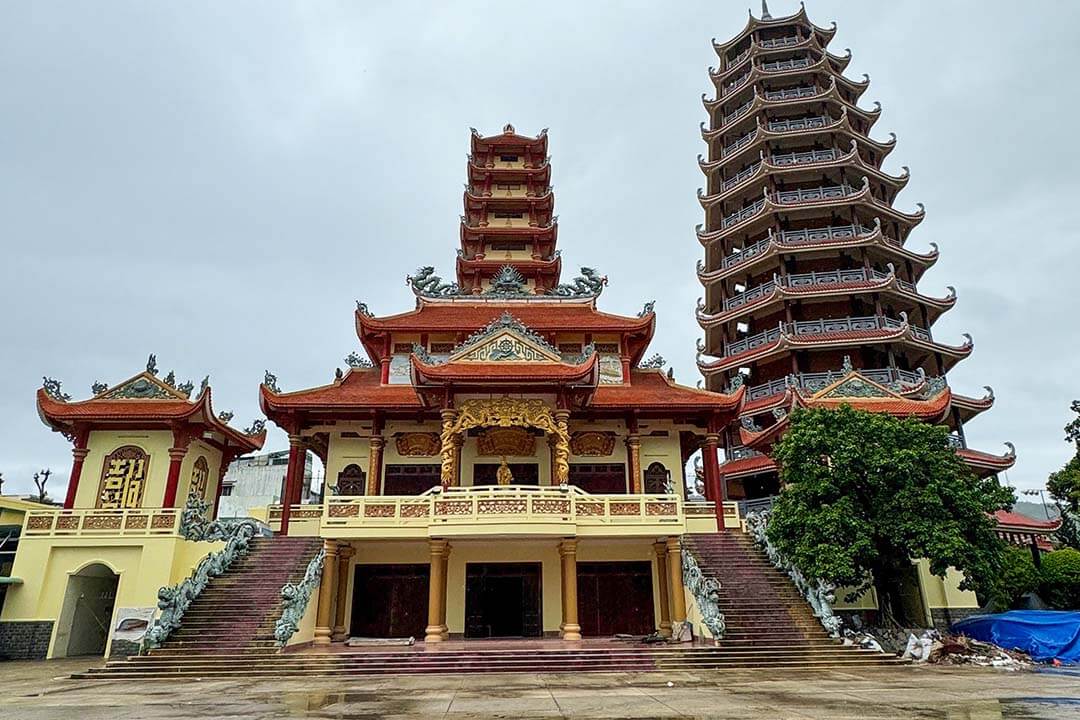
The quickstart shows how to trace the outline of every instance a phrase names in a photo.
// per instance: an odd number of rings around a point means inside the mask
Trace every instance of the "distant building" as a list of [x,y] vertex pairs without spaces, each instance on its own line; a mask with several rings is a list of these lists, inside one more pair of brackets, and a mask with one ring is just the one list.
[[[289,452],[281,451],[241,457],[231,463],[225,473],[218,517],[247,517],[253,509],[279,503],[284,492]],[[301,503],[311,502],[312,464],[312,455],[307,453],[305,463],[301,499]]]

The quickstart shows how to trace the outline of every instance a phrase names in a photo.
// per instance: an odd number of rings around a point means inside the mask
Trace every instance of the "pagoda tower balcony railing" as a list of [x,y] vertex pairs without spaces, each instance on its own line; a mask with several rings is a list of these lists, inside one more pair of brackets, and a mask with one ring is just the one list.
[[804,87],[799,87],[779,90],[765,91],[764,96],[767,101],[780,101],[792,99],[807,98],[814,97],[819,94],[819,89],[815,86],[806,86]]
[[947,442],[949,446],[955,449],[966,449],[967,445],[963,438],[959,435],[951,432],[947,437]]
[[780,60],[761,63],[762,72],[779,72],[796,69],[802,69],[810,67],[815,61],[809,58],[795,58],[787,60]]
[[731,112],[723,116],[719,124],[722,127],[747,114],[755,104],[755,98],[752,98]]
[[[881,282],[894,279],[894,274],[879,271],[872,268],[857,268],[840,270],[789,274],[747,289],[726,300],[723,305],[724,312],[749,304],[757,299],[770,295],[777,287],[802,288],[817,286],[827,287],[839,284]],[[917,293],[915,284],[896,278],[897,285],[909,293]]]
[[725,84],[721,91],[721,97],[725,97],[735,92],[748,83],[754,73],[752,69],[729,83]]
[[896,330],[908,327],[915,337],[928,342],[932,342],[932,336],[929,330],[886,316],[855,317],[801,321],[780,324],[776,327],[736,341],[725,343],[723,357],[730,357],[778,340],[784,334],[791,336],[809,336],[833,333],[881,330]]
[[767,200],[777,205],[793,205],[805,203],[814,203],[848,197],[868,191],[868,180],[859,188],[846,184],[791,190],[778,191],[768,194],[763,198],[724,217],[721,222],[721,231],[732,227],[755,215],[763,209]]
[[[845,153],[834,149],[819,150],[785,153],[771,156],[767,161],[772,166],[788,167],[807,164],[811,164],[835,161],[845,157]],[[722,183],[720,189],[721,194],[742,184],[758,173],[764,162],[759,160]]]
[[732,143],[722,148],[720,152],[720,158],[722,159],[730,156],[753,142],[757,134],[756,129],[739,138]]
[[757,41],[757,45],[764,49],[770,49],[781,48],[799,44],[805,42],[807,38],[802,38],[796,35]]
[[770,245],[791,246],[819,243],[823,241],[842,239],[850,239],[871,234],[877,228],[870,226],[850,224],[839,226],[827,226],[819,228],[790,231],[782,231],[774,233],[770,227],[767,237],[737,252],[731,254],[723,258],[722,267],[726,269],[742,263],[766,251]]
[[830,116],[815,116],[803,118],[794,118],[785,120],[769,121],[767,125],[768,130],[772,132],[789,132],[823,128],[835,121]]
[[[776,379],[766,383],[748,387],[746,393],[747,400],[756,400],[782,393],[794,382],[798,387],[814,392],[819,391],[848,375],[846,371],[828,371],[817,373],[799,373]],[[926,378],[922,373],[904,370],[892,367],[884,368],[858,369],[861,375],[874,382],[884,385],[892,383],[901,383],[909,385],[918,385]]]

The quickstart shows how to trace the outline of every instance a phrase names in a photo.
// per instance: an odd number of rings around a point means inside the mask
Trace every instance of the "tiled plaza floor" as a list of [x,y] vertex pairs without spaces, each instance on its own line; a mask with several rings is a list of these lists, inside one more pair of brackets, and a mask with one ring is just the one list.
[[61,718],[74,720],[266,718],[511,718],[519,720],[536,717],[624,718],[661,717],[860,720],[915,718],[958,720],[1023,719],[1066,720],[1080,717],[1080,671],[1008,672],[992,669],[953,667],[906,667],[805,673],[764,671],[674,673],[418,676],[276,681],[205,678],[199,681],[71,681],[65,675],[91,665],[85,661],[68,660],[33,663],[0,663],[0,717],[30,720]]

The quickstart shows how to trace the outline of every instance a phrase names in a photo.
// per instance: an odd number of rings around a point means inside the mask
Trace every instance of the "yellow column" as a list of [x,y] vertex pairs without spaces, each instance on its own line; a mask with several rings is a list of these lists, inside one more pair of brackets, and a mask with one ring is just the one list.
[[673,537],[666,540],[667,558],[670,586],[671,619],[673,623],[684,623],[686,619],[686,605],[682,574],[681,544],[679,537]]
[[349,545],[342,545],[338,552],[337,591],[335,619],[331,640],[340,641],[347,639],[347,635],[345,626],[347,595],[349,580],[349,574],[350,560],[354,553],[353,548]]
[[381,476],[382,472],[382,456],[385,440],[381,435],[375,435],[370,438],[369,467],[367,482],[366,495],[370,496],[374,496],[379,494]]
[[552,481],[554,485],[560,485],[569,481],[569,445],[568,420],[571,413],[567,410],[557,410],[552,414],[558,431],[555,437],[553,452]]
[[336,587],[338,548],[336,540],[324,539],[325,557],[319,591],[316,621],[313,645],[329,645],[331,641],[331,613]]
[[666,555],[667,551],[666,543],[658,542],[653,545],[654,552],[656,557],[657,579],[659,594],[659,605],[660,617],[659,630],[661,635],[669,638],[672,634],[672,629],[670,617],[669,588],[669,578]]
[[450,545],[446,544],[446,551],[441,555],[442,569],[442,593],[443,601],[441,607],[441,616],[440,620],[441,634],[444,641],[449,640],[449,634],[447,622],[447,604],[446,599],[447,595],[448,575],[448,564]]
[[635,434],[631,434],[626,438],[629,460],[629,470],[631,478],[630,487],[631,494],[642,494],[642,476],[640,455],[641,447],[641,439],[639,435]]
[[431,539],[429,543],[430,553],[430,563],[428,625],[425,630],[425,642],[440,642],[444,640],[447,629],[445,622],[447,556],[449,551],[449,543],[445,540]]
[[458,472],[456,433],[451,432],[458,414],[456,410],[447,408],[441,411],[442,424],[441,441],[441,483],[443,487],[449,487],[459,485]]
[[566,539],[561,542],[559,546],[562,574],[561,582],[562,592],[562,613],[563,621],[560,627],[563,640],[581,640],[581,634],[578,615],[577,573],[577,564],[576,560],[577,544],[577,539]]

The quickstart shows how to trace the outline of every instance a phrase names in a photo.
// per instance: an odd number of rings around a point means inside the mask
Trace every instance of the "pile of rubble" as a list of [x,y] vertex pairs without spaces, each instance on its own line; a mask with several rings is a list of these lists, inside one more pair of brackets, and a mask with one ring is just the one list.
[[910,634],[902,657],[916,663],[987,666],[1015,670],[1027,669],[1035,665],[1026,653],[1015,650],[1007,650],[998,646],[959,635],[942,635],[934,630],[926,630],[918,636]]

